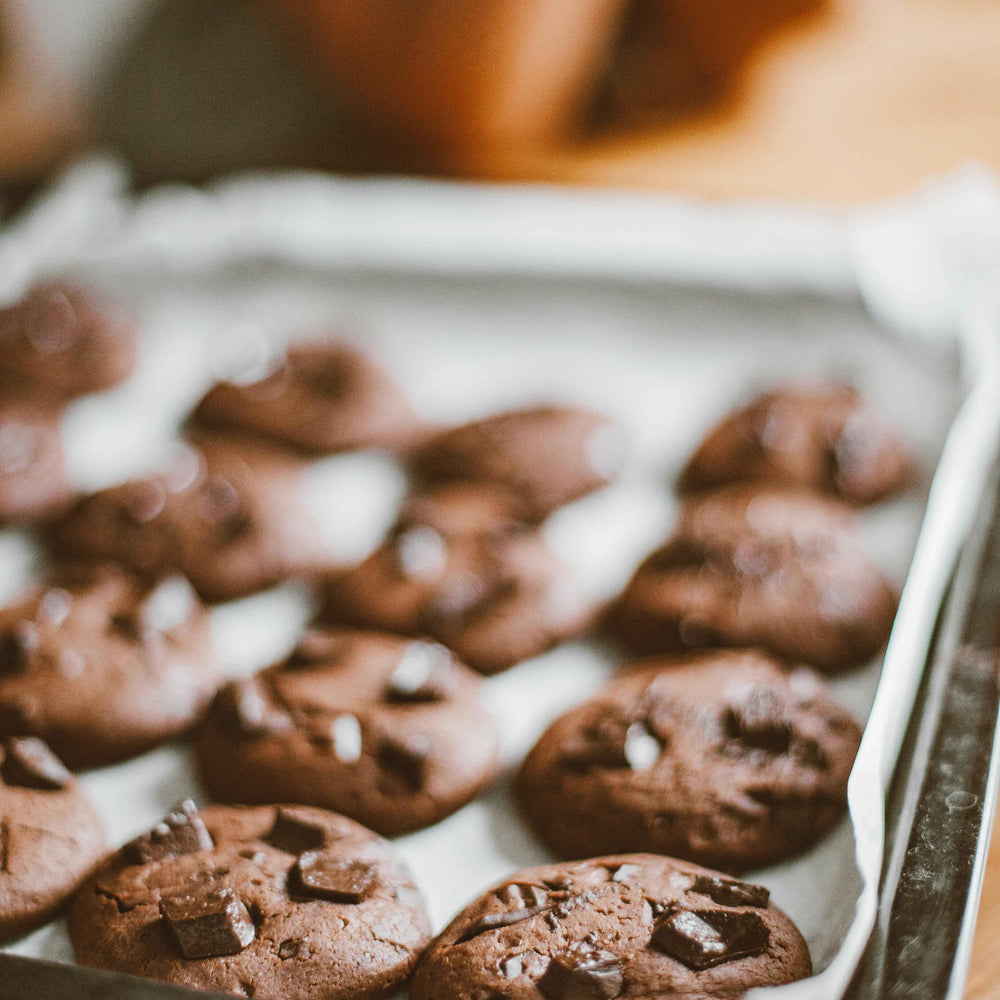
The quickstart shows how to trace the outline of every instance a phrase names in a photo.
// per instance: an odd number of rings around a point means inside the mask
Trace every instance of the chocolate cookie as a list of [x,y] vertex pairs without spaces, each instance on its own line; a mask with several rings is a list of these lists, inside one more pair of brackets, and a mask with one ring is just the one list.
[[570,578],[568,568],[550,551],[539,533],[509,519],[496,521],[475,498],[475,487],[468,489],[467,503],[433,501],[411,502],[389,539],[360,565],[348,571],[331,574],[325,581],[323,617],[328,621],[363,628],[376,628],[412,636],[427,635],[447,646],[473,668],[487,674],[498,673],[581,632],[590,622],[590,610]]
[[438,644],[377,633],[331,630],[307,632],[288,659],[249,679],[235,681],[220,691],[200,732],[198,746],[201,774],[214,799],[252,803],[289,800],[335,809],[389,836],[432,825],[470,801],[495,775],[499,739],[491,718],[479,702],[480,679]]
[[55,283],[35,287],[18,303],[0,311],[0,394],[25,396],[50,401],[64,400],[111,387],[126,379],[135,368],[136,348],[134,329],[115,308],[77,287]]
[[365,1000],[387,996],[404,983],[429,939],[429,923],[420,894],[387,843],[357,823],[323,810],[299,806],[241,808],[216,805],[197,812],[191,803],[183,803],[153,830],[121,848],[78,892],[69,915],[69,932],[78,963],[222,993],[287,1000]]
[[500,484],[487,482],[469,482],[457,481],[430,485],[412,492],[404,498],[396,523],[396,531],[400,532],[419,527],[429,528],[446,538],[473,536],[499,536],[526,529],[529,518],[529,511],[517,494]]
[[435,434],[414,456],[412,466],[417,479],[426,482],[476,480],[497,483],[509,488],[520,497],[530,517],[540,520],[559,507],[608,484],[617,477],[625,460],[626,444],[624,429],[607,417],[583,409],[566,406],[541,406],[498,414]]
[[399,447],[410,443],[420,427],[401,389],[373,360],[356,347],[344,341],[324,340],[291,344],[278,364],[262,379],[249,382],[219,382],[210,389],[197,406],[193,416],[198,424],[252,432],[312,452],[325,453],[372,447]]
[[0,750],[0,941],[22,935],[52,919],[104,853],[105,839],[101,822],[73,776],[42,741],[32,737],[9,738]]
[[165,473],[106,489],[81,499],[51,531],[56,553],[85,558],[114,559],[151,578],[173,571],[184,573],[206,601],[216,602],[243,596],[316,568],[319,529],[296,497],[301,487],[302,463],[274,447],[235,437],[203,435]]
[[782,388],[765,394],[723,419],[704,439],[680,476],[678,489],[687,492],[744,480],[755,480],[803,487],[833,494],[854,503],[867,504],[899,492],[910,482],[914,471],[911,458],[899,439],[849,386],[833,385],[810,389]]
[[0,399],[0,522],[29,522],[43,519],[59,511],[70,502],[71,492],[66,473],[60,427],[60,413],[50,407],[23,400]]
[[846,785],[862,733],[851,715],[834,703],[820,678],[804,667],[788,672],[763,654],[751,651],[731,651],[673,660],[642,661],[638,668],[615,680],[596,697],[554,721],[527,757],[517,777],[517,795],[526,815],[543,840],[562,857],[581,857],[613,851],[656,851],[736,872],[780,861],[809,847],[843,815],[846,807]]
[[740,996],[751,988],[792,982],[812,974],[808,947],[791,920],[770,902],[768,888],[738,881],[682,861],[649,854],[622,854],[575,863],[538,866],[515,873],[465,908],[437,938],[416,968],[410,994],[411,1000],[601,1000],[681,997],[690,1000]]
[[207,615],[184,578],[172,576],[152,588],[115,566],[67,569],[53,578],[48,586],[35,588],[0,610],[0,737],[30,733],[42,737],[74,768],[97,766],[131,757],[188,729],[205,708],[221,679],[211,648]]
[[692,502],[683,510],[677,534],[642,563],[609,614],[609,622],[617,637],[635,652],[648,653],[717,646],[763,646],[784,657],[805,662],[832,673],[866,662],[881,650],[891,631],[896,609],[896,593],[862,548],[848,515],[835,502],[801,493],[735,489]]

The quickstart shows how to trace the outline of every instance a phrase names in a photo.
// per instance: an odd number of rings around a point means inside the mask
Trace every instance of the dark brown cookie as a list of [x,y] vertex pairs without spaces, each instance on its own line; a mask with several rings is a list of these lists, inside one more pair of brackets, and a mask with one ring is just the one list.
[[438,433],[416,452],[412,465],[417,479],[427,482],[477,480],[501,484],[516,493],[525,505],[527,515],[539,521],[559,507],[608,484],[619,475],[627,452],[624,429],[607,417],[583,409],[566,406],[541,406],[499,414]]
[[447,646],[473,668],[487,674],[498,673],[581,632],[590,623],[590,610],[571,578],[567,567],[551,552],[538,532],[520,525],[508,517],[494,522],[491,503],[473,486],[440,490],[404,507],[403,518],[381,547],[354,569],[329,575],[324,585],[323,617],[328,621],[361,628],[375,628],[412,636],[428,635]]
[[243,596],[313,570],[321,560],[318,528],[299,500],[303,464],[280,449],[238,437],[203,435],[164,474],[134,481],[83,497],[53,529],[51,535],[55,552],[75,557],[117,560],[150,578],[175,570],[186,575],[205,600],[215,602]]
[[117,567],[73,568],[56,575],[46,587],[36,587],[0,611],[0,736],[30,734],[42,737],[74,768],[97,766],[131,757],[188,729],[201,714],[222,678],[212,653],[207,614],[183,577],[166,578],[151,588]]
[[384,840],[348,819],[323,810],[299,806],[245,808],[214,805],[199,812],[185,802],[149,833],[122,847],[77,893],[69,917],[70,937],[79,963],[222,993],[287,1000],[372,1000],[386,996],[403,984],[429,939],[429,920],[410,875]]
[[747,480],[797,486],[834,494],[856,504],[871,503],[901,491],[911,480],[914,470],[911,458],[900,440],[850,386],[832,385],[808,389],[782,388],[765,394],[723,419],[704,439],[680,476],[678,488],[685,492]]
[[878,653],[889,637],[896,609],[896,592],[861,547],[850,517],[836,502],[804,493],[735,488],[691,501],[682,513],[677,533],[643,562],[610,612],[609,621],[617,637],[635,652],[650,653],[718,646],[763,646],[784,657],[805,662],[831,673],[864,663]]
[[31,737],[8,738],[0,751],[0,924],[0,941],[17,937],[47,922],[53,917],[104,854],[105,838],[100,820],[75,779],[42,740]]
[[317,454],[373,447],[400,448],[413,440],[420,426],[400,388],[373,360],[355,346],[337,339],[291,344],[280,361],[264,378],[247,383],[219,382],[210,389],[197,406],[193,416],[198,424],[252,432]]
[[643,661],[592,699],[553,722],[524,761],[516,783],[521,807],[542,839],[562,857],[581,857],[613,851],[654,851],[737,872],[783,860],[809,847],[845,813],[847,782],[862,733],[850,714],[833,702],[822,679],[804,667],[788,672],[764,654],[748,651],[728,651],[694,657]]
[[0,522],[29,522],[44,519],[66,507],[72,496],[66,473],[60,426],[60,413],[54,409],[21,399],[1,399],[0,404]]
[[682,997],[689,1000],[742,996],[750,988],[792,982],[812,974],[808,946],[790,919],[770,902],[767,888],[737,881],[713,871],[667,857],[645,854],[621,854],[579,862],[536,866],[513,874],[465,908],[433,943],[416,969],[410,993],[412,1000],[599,1000]]
[[432,825],[471,800],[495,775],[499,740],[494,723],[479,701],[480,679],[439,644],[378,633],[328,630],[308,632],[287,660],[248,679],[236,681],[221,690],[200,732],[198,745],[201,774],[212,796],[223,801],[255,803],[289,800],[335,809],[388,836]]
[[525,529],[530,514],[519,496],[508,488],[496,483],[458,481],[435,484],[412,492],[404,499],[396,523],[397,532],[419,527],[429,527],[445,538],[472,536],[498,536]]
[[136,340],[133,328],[116,309],[80,288],[65,284],[48,284],[34,288],[19,302],[0,312],[0,394],[26,396],[47,401],[64,400],[114,386],[129,376],[136,365]]

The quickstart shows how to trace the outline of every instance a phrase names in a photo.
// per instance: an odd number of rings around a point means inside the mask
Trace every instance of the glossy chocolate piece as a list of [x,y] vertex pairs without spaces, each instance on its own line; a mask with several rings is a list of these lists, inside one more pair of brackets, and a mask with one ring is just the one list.
[[181,952],[186,959],[200,959],[237,954],[249,945],[255,938],[255,927],[246,907],[230,887],[217,890],[211,890],[199,895],[182,895],[163,898],[159,905],[160,913],[170,930]]
[[37,789],[54,791],[63,789],[72,779],[72,775],[45,742],[35,737],[13,737],[6,741],[1,772],[5,784]]
[[210,849],[215,845],[193,802],[185,800],[150,831],[132,841],[123,849],[134,864],[143,864]]
[[296,890],[306,896],[338,903],[356,904],[369,897],[374,891],[378,882],[378,866],[366,861],[337,859],[314,849],[303,854],[299,858],[294,869]]

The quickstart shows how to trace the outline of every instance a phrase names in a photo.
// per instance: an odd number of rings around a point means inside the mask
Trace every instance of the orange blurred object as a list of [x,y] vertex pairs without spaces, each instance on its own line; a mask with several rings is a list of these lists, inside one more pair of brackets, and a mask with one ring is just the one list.
[[744,64],[757,47],[780,27],[827,4],[827,0],[633,0],[606,87],[604,117],[630,120],[675,114],[722,98],[735,82]]
[[316,67],[356,101],[363,116],[385,134],[400,139],[429,155],[495,148],[529,147],[579,129],[629,0],[270,0],[271,9],[292,30]]
[[0,0],[0,179],[18,181],[33,178],[77,149],[85,133],[85,126],[78,102],[64,82],[34,44],[24,23],[23,8],[11,0]]

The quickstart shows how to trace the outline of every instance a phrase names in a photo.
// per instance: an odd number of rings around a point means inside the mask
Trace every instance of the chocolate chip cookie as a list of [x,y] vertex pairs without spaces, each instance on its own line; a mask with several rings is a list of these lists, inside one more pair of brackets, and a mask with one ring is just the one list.
[[207,614],[183,577],[170,577],[150,587],[118,567],[68,568],[0,610],[0,737],[27,734],[43,737],[68,764],[75,768],[98,766],[131,757],[190,728],[207,705],[221,678],[211,647]]
[[608,621],[617,637],[634,652],[650,653],[719,646],[763,646],[784,657],[804,661],[832,674],[865,662],[877,654],[888,640],[896,610],[896,592],[860,545],[850,519],[835,502],[802,493],[734,489],[691,502],[682,512],[678,532],[642,563],[611,610]]
[[60,401],[112,387],[127,378],[134,369],[136,358],[136,338],[132,326],[117,309],[82,289],[68,284],[53,283],[35,287],[22,300],[0,312],[0,396],[19,395],[47,401]]
[[303,465],[282,450],[242,438],[218,435],[199,435],[166,472],[84,496],[52,529],[51,538],[55,552],[81,558],[114,559],[151,578],[172,571],[183,573],[206,601],[215,602],[240,597],[311,571],[322,557],[318,552],[320,531],[299,500]]
[[431,825],[471,800],[495,775],[499,739],[493,721],[479,702],[480,679],[439,644],[378,633],[328,630],[306,632],[289,658],[251,678],[233,682],[220,691],[198,737],[198,755],[204,783],[215,799],[252,803],[292,800],[337,810],[389,836]]
[[19,936],[51,920],[105,852],[105,838],[100,820],[75,779],[45,743],[33,736],[7,739],[0,750],[0,941]]
[[222,993],[287,1000],[365,1000],[387,996],[404,983],[430,937],[428,914],[408,872],[385,841],[346,818],[319,809],[297,806],[243,808],[217,805],[199,811],[186,801],[150,832],[125,845],[103,865],[76,895],[69,917],[69,932],[78,963]]
[[197,424],[251,432],[318,454],[372,447],[399,448],[411,442],[421,427],[399,386],[372,359],[356,347],[340,339],[294,343],[262,379],[246,382],[220,381],[202,398],[193,415]]
[[554,721],[527,757],[517,777],[517,794],[523,810],[542,840],[563,857],[582,857],[614,851],[655,851],[736,872],[777,862],[809,847],[845,813],[847,781],[862,733],[849,713],[834,703],[820,677],[803,667],[788,672],[761,652],[729,651],[687,658],[644,661],[587,702]]
[[0,522],[31,522],[45,519],[67,506],[72,496],[66,473],[60,425],[60,413],[50,407],[21,399],[0,399]]
[[412,465],[416,478],[424,482],[475,480],[502,484],[520,497],[532,519],[540,520],[559,507],[608,484],[619,475],[626,456],[625,431],[611,419],[588,410],[567,406],[541,406],[502,413],[438,433],[414,454]]
[[425,500],[422,514],[416,502],[411,503],[386,542],[361,564],[345,572],[331,573],[324,582],[324,620],[361,628],[375,628],[413,636],[427,635],[449,647],[458,657],[481,673],[494,674],[536,655],[585,630],[592,613],[565,566],[550,550],[539,533],[508,519],[494,521],[473,499],[458,504],[452,495],[452,505]]
[[830,385],[807,389],[788,387],[768,392],[723,419],[702,442],[680,476],[678,489],[687,492],[739,481],[752,480],[799,486],[836,495],[855,504],[867,504],[890,496],[905,488],[914,475],[914,465],[905,446],[851,386]]
[[789,918],[770,902],[768,888],[738,881],[682,861],[649,854],[622,854],[575,863],[552,864],[525,869],[512,875],[465,908],[433,943],[415,971],[410,994],[412,1000],[597,1000],[681,997],[690,1000],[740,996],[752,987],[777,985],[809,977],[812,967],[806,942]]
[[501,484],[486,482],[466,482],[458,481],[430,485],[413,491],[404,498],[395,526],[397,532],[418,528],[429,528],[446,538],[473,536],[500,536],[525,529],[530,519],[528,509],[516,493]]

